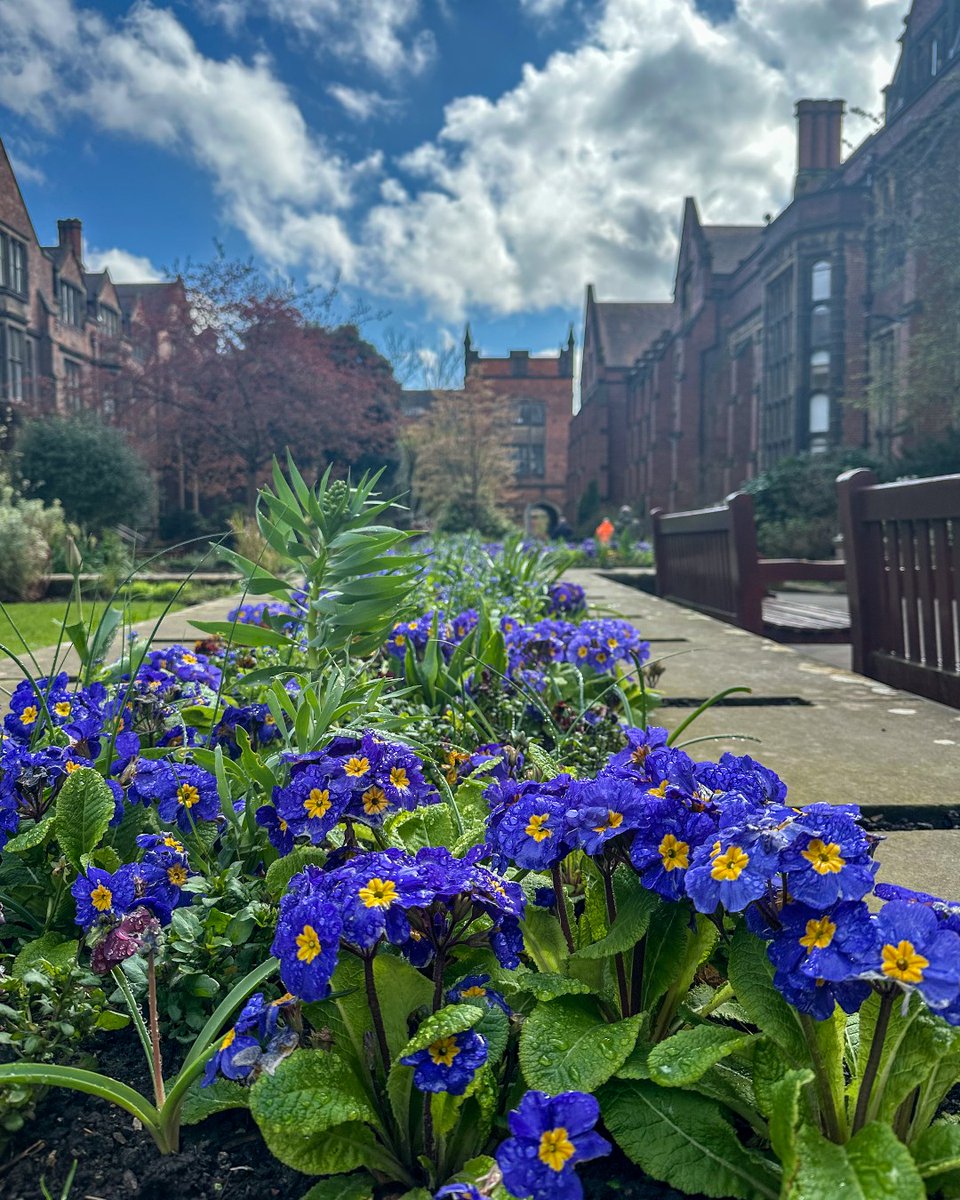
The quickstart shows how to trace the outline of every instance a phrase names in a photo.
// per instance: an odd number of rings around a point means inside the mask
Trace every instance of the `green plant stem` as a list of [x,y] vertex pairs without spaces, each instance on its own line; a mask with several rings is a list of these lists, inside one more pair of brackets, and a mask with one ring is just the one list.
[[364,979],[367,998],[375,1031],[385,1075],[389,1075],[391,1067],[391,1061],[379,998],[376,988],[373,967],[373,956],[365,953],[363,960]]
[[555,863],[552,868],[552,879],[557,902],[557,909],[561,926],[568,951],[572,955],[575,949],[569,918],[559,863]]
[[130,1013],[145,1053],[153,1084],[155,1095],[157,1091],[157,1081],[151,1040],[139,1006],[136,1001],[121,968],[117,966],[112,969],[111,973],[124,998],[125,1002]]
[[157,1110],[162,1110],[165,1103],[165,1095],[160,1038],[156,978],[155,955],[151,950],[148,956],[148,1004],[150,1036],[152,1052],[153,1078]]
[[882,1058],[884,1044],[896,997],[895,992],[891,990],[882,994],[877,1021],[867,1062],[860,1085],[851,1133],[856,1134],[866,1123],[872,1092]]
[[433,1163],[435,1159],[436,1150],[431,1103],[432,1099],[432,1093],[427,1092],[423,1093],[423,1121],[424,1151],[425,1157]]
[[735,998],[735,993],[731,984],[725,983],[722,987],[718,988],[711,999],[703,1006],[696,1010],[696,1015],[700,1020],[710,1015],[724,1004]]
[[630,996],[631,1012],[641,1012],[644,974],[646,939],[645,935],[638,941],[633,950],[630,981]]
[[[629,993],[623,954],[619,952],[614,955],[614,961],[620,1002],[621,1016],[625,1018],[631,1015]],[[607,914],[609,926],[612,927],[617,918],[617,909],[612,880],[612,872],[607,869],[601,871],[603,880]]]
[[814,1084],[824,1135],[837,1144],[842,1144],[845,1140],[842,1117],[837,1105],[830,1078],[823,1062],[812,1018],[808,1014],[800,1013],[798,1017],[810,1054],[814,1075]]

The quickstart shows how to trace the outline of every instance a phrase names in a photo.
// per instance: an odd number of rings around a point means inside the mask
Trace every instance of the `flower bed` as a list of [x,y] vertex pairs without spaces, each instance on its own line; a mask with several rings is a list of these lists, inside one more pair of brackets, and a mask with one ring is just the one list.
[[[0,896],[2,903],[0,1121],[12,1140],[0,1165],[0,1192],[35,1195],[44,1168],[59,1189],[74,1157],[84,1193],[219,1195],[228,1171],[233,1194],[332,1197],[573,1197],[604,1194],[613,1172],[620,1195],[773,1198],[958,1195],[960,1127],[939,1114],[960,1068],[960,906],[874,882],[876,844],[849,803],[789,806],[785,782],[748,756],[695,761],[682,746],[687,721],[670,733],[652,723],[656,671],[641,633],[619,619],[589,613],[583,591],[559,579],[569,559],[557,552],[450,542],[425,552],[385,524],[370,482],[306,486],[291,465],[260,498],[261,532],[289,571],[272,574],[235,555],[249,594],[229,620],[204,624],[196,647],[129,645],[109,664],[105,640],[90,634],[82,679],[26,679],[12,696],[0,752]],[[109,1168],[72,1134],[38,1165],[30,1151],[57,1113],[61,1087],[85,1094],[65,1111],[96,1132],[110,1103],[119,1114]]]

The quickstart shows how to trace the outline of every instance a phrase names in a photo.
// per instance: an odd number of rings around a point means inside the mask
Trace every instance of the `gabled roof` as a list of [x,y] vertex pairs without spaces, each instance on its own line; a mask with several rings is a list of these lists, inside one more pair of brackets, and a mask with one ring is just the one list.
[[632,367],[635,362],[663,332],[671,327],[673,316],[673,305],[669,303],[596,302],[593,306],[595,314],[601,352],[604,364],[614,367]]
[[6,197],[12,200],[12,204],[4,210],[0,211],[0,220],[27,239],[31,239],[38,245],[38,240],[11,163],[2,140],[0,138],[0,175],[7,175],[12,182],[12,191],[5,190]]
[[744,259],[754,250],[765,226],[728,226],[716,225],[701,227],[709,248],[714,274],[732,274]]
[[109,277],[107,271],[105,270],[98,272],[84,272],[83,275],[85,287],[90,298],[96,298],[100,293]]
[[142,307],[144,314],[148,317],[162,318],[171,304],[179,302],[184,296],[183,282],[179,278],[174,280],[144,283],[118,283],[114,285],[117,296],[125,316],[130,319],[138,307]]

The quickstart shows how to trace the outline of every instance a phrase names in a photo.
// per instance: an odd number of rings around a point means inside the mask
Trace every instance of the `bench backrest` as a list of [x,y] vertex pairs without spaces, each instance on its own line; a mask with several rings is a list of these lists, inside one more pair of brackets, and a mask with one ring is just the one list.
[[667,515],[659,508],[652,511],[654,551],[659,595],[756,633],[762,633],[762,609],[763,587],[759,576],[757,547],[752,496],[745,493],[733,493],[721,506]]
[[842,474],[837,482],[846,562],[854,670],[888,684],[960,708],[960,475],[878,485],[871,470],[859,469]]

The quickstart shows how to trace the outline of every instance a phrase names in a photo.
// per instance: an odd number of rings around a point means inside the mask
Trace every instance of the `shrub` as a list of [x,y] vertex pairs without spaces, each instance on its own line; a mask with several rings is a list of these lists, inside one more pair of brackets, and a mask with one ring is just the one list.
[[43,593],[42,582],[49,568],[53,546],[64,541],[67,533],[62,510],[56,501],[47,508],[41,500],[23,500],[9,483],[0,484],[0,600],[17,601],[34,599]]
[[763,555],[777,557],[828,558],[834,554],[833,538],[840,531],[835,478],[844,471],[856,467],[871,467],[882,477],[887,471],[863,451],[848,448],[829,454],[803,455],[782,460],[767,471],[744,484],[743,489],[754,497],[759,552]]
[[155,504],[155,488],[147,464],[127,442],[122,432],[104,424],[91,415],[72,419],[50,418],[24,424],[17,440],[24,491],[47,502],[59,500],[68,519],[90,531],[121,523],[134,527],[150,519]]

